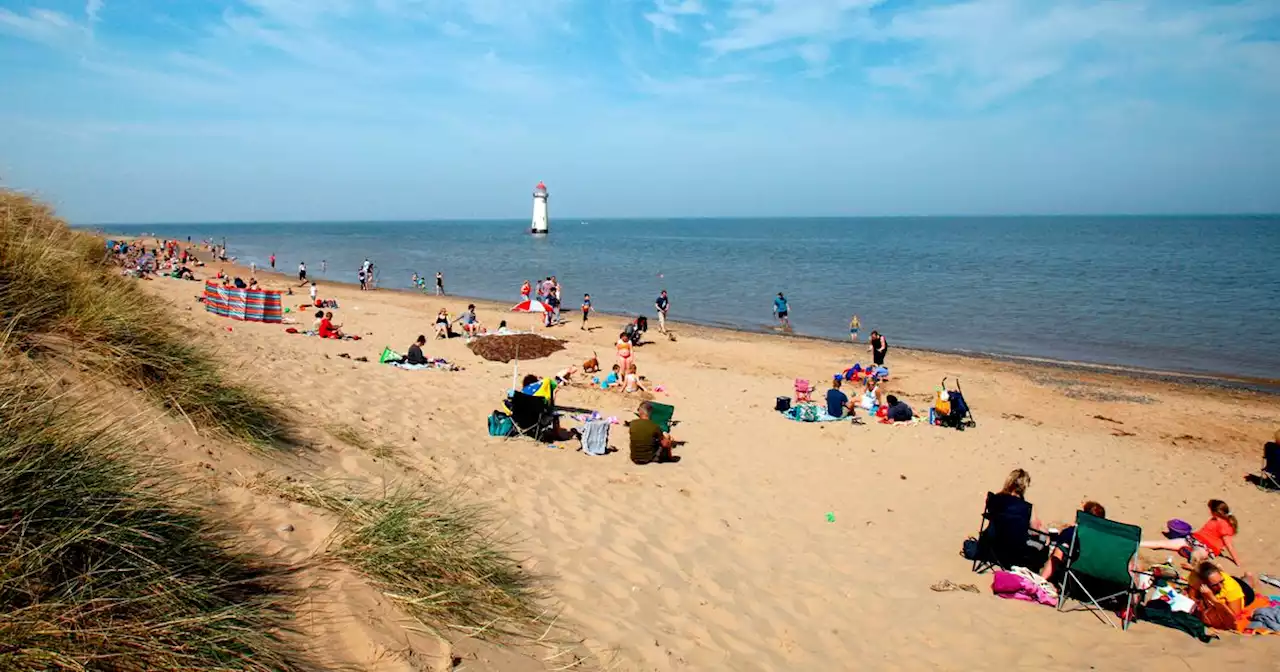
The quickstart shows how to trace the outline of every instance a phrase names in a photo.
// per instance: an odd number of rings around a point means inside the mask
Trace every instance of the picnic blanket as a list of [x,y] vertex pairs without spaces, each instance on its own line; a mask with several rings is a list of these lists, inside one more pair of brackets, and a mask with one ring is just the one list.
[[781,413],[789,419],[800,422],[829,422],[842,420],[843,418],[836,417],[829,415],[823,407],[815,403],[800,403]]

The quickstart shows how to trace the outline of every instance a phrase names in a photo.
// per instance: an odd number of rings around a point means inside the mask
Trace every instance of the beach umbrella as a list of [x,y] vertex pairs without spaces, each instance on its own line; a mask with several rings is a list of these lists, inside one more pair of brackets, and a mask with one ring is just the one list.
[[519,312],[543,314],[553,312],[552,308],[544,302],[533,299],[529,299],[518,304],[511,309],[512,312]]

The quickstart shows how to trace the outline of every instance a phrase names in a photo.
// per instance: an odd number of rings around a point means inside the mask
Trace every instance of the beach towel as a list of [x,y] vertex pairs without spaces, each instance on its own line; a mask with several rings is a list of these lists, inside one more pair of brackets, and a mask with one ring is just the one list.
[[993,577],[992,590],[994,594],[1001,598],[1035,602],[1049,606],[1057,606],[1057,599],[1034,581],[1024,576],[1010,572],[1002,571],[995,571]]
[[608,439],[610,424],[607,420],[600,419],[589,421],[582,426],[580,439],[584,452],[591,455],[605,455],[607,451]]
[[781,414],[788,419],[800,422],[827,422],[838,421],[842,419],[828,414],[825,409],[815,403],[799,403]]

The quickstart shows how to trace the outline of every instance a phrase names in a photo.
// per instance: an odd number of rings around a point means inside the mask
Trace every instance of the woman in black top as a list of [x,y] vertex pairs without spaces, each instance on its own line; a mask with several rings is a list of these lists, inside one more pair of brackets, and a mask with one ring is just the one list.
[[878,331],[873,331],[870,336],[869,343],[872,351],[874,364],[877,366],[883,366],[888,347],[887,339],[881,335]]

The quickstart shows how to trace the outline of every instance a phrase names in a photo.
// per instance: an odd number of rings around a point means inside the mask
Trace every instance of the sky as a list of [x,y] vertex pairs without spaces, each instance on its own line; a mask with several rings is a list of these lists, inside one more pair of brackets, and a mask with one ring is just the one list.
[[551,193],[551,217],[616,217],[1280,212],[1280,0],[125,0],[0,0],[0,185],[33,191],[77,223],[523,218],[530,215],[532,186],[544,179]]

